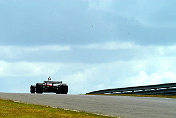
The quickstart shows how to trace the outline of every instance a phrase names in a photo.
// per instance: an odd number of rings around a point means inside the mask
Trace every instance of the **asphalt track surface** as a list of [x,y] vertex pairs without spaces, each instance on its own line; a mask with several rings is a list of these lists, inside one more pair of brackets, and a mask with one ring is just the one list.
[[122,96],[106,96],[86,95],[65,95],[45,94],[38,94],[18,93],[0,93],[0,98],[4,99],[8,99],[25,103],[44,105],[61,108],[83,111],[101,114],[115,116],[119,116],[123,118],[176,118],[176,99],[168,98],[162,98],[142,97]]

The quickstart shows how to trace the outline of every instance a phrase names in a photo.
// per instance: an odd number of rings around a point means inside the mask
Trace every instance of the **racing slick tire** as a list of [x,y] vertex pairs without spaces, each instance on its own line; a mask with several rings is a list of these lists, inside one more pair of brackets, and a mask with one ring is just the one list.
[[31,93],[35,93],[36,92],[35,88],[36,90],[36,86],[35,85],[31,85],[30,87],[30,91]]
[[63,83],[60,87],[60,93],[63,94],[67,94],[68,92],[68,85],[64,84]]
[[38,93],[42,94],[43,92],[43,83],[37,83],[36,86],[36,93],[37,93],[40,94]]

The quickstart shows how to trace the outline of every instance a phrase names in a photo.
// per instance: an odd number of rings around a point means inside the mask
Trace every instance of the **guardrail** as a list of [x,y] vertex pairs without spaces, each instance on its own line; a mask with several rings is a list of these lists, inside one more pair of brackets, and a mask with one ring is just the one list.
[[176,95],[176,83],[166,83],[164,84],[151,85],[143,86],[130,87],[120,88],[108,89],[95,91],[87,93],[85,94],[134,94],[145,95],[143,94],[152,95],[160,94],[169,95]]

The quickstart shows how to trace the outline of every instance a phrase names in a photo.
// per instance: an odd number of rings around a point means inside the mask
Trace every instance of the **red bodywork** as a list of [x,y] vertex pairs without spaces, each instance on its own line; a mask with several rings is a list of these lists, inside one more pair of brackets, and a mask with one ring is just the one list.
[[52,84],[45,84],[45,86],[52,86]]

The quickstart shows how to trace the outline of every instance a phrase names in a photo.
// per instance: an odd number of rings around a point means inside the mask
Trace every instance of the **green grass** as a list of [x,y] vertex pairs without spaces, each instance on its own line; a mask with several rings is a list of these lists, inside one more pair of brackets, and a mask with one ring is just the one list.
[[166,98],[176,98],[176,95],[143,95],[129,94],[85,94],[88,95],[99,95],[112,96],[129,96],[142,97],[153,97]]
[[89,113],[83,112],[79,112],[68,110],[66,110],[58,108],[53,108],[45,106],[29,104],[27,104],[15,102],[8,100],[4,100],[0,99],[0,118],[6,117],[7,118],[40,118],[113,118],[108,116],[103,116]]

